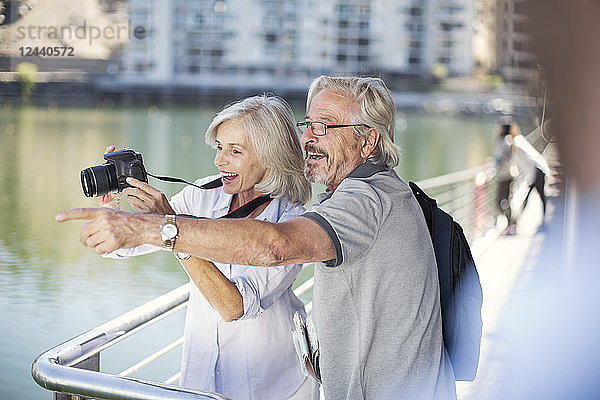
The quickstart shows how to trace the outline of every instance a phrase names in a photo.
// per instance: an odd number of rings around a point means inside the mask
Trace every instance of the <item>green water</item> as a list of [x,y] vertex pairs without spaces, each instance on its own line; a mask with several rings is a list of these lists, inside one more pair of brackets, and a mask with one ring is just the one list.
[[[96,200],[84,198],[79,181],[80,170],[103,161],[101,156],[107,145],[129,146],[142,153],[147,170],[154,174],[176,176],[190,180],[216,172],[212,163],[213,151],[204,144],[203,133],[217,110],[211,109],[84,109],[10,108],[0,108],[0,289],[0,399],[51,399],[51,394],[38,386],[31,377],[30,367],[35,357],[47,349],[174,288],[186,282],[186,276],[172,256],[163,252],[124,261],[104,260],[79,243],[79,222],[56,224],[52,218],[57,211],[71,207],[94,206]],[[402,147],[402,160],[398,171],[405,179],[418,180],[479,165],[491,155],[496,119],[475,117],[435,117],[419,115],[399,115],[396,142]],[[147,332],[129,346],[127,342],[102,356],[101,369],[116,373],[141,358],[138,348],[159,349],[157,337],[179,337],[183,322],[181,315],[175,315],[168,320],[165,328]],[[170,196],[180,190],[182,185],[158,183],[152,178],[150,182]],[[176,364],[178,354],[172,354],[170,362]],[[158,379],[160,370],[156,378],[150,373],[142,377]],[[305,114],[298,110],[297,118]]]

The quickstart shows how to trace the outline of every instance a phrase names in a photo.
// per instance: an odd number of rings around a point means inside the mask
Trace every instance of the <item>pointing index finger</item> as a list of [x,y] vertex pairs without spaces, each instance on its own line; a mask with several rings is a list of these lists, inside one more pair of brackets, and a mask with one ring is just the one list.
[[73,209],[65,210],[60,212],[55,215],[55,221],[59,222],[63,222],[71,220],[81,219],[86,220],[90,220],[95,218],[102,212],[106,209],[98,208],[75,208]]

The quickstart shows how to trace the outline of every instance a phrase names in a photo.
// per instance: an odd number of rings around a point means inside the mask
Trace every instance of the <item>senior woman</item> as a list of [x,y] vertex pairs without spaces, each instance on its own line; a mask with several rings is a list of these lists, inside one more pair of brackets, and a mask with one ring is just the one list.
[[[233,399],[318,399],[318,385],[302,374],[292,338],[292,317],[295,311],[305,314],[303,304],[290,289],[302,265],[296,265],[268,268],[215,263],[180,253],[175,253],[192,282],[186,317],[180,385],[185,387],[220,393]],[[127,181],[134,186],[123,191],[134,211],[157,213],[166,215],[183,214],[206,218],[245,217],[273,222],[284,221],[302,214],[311,194],[311,188],[303,173],[304,162],[289,106],[279,97],[263,95],[244,99],[227,107],[217,114],[205,133],[206,142],[216,148],[215,164],[220,174],[196,180],[195,184],[206,189],[188,186],[168,200],[160,191],[143,182],[131,178]],[[133,249],[121,249],[107,256],[124,257],[148,253],[159,249],[152,246],[140,246]],[[114,205],[115,195],[107,195],[100,202],[104,205]]]

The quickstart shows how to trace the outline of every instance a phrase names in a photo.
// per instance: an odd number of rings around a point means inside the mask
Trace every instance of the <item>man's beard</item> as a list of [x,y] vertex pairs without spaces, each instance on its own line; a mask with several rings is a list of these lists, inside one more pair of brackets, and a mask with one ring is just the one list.
[[[330,154],[311,145],[306,145],[305,150],[307,157],[305,160],[304,174],[309,182],[321,184],[330,187],[330,186],[337,187],[341,182],[345,178],[359,165],[365,161],[360,159],[360,149],[357,142],[345,144],[347,151],[334,153],[335,157],[333,163],[330,163]],[[309,164],[310,157],[309,152],[317,153],[325,157],[317,164]]]
[[320,170],[318,167],[307,165],[309,164],[305,163],[304,174],[308,181],[312,183],[327,185],[328,178],[327,171],[322,168]]
[[336,186],[355,169],[357,164],[348,159],[344,159],[341,163],[334,165],[328,163],[330,157],[326,156],[325,161],[325,165],[309,165],[306,161],[305,163],[304,174],[308,181],[312,183],[322,184],[329,187],[331,185]]
[[[328,172],[327,163],[329,159],[329,155],[324,151],[317,148],[311,145],[305,145],[305,152],[306,156],[305,163],[304,174],[308,181],[312,183],[316,183],[326,185],[328,181]],[[325,161],[325,165],[321,165],[321,162],[317,165],[311,164],[309,162],[310,158],[309,153],[314,152],[321,154],[325,157],[320,161]]]

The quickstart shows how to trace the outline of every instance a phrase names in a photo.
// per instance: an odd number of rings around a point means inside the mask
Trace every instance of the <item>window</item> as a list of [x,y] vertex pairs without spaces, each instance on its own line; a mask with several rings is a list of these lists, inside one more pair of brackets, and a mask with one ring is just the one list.
[[447,23],[443,22],[441,23],[440,24],[440,29],[443,31],[447,32],[463,28],[464,25],[461,23]]
[[424,25],[420,24],[413,23],[409,23],[405,25],[408,31],[411,32],[423,32],[424,29]]
[[519,33],[527,33],[528,31],[527,26],[528,28],[528,24],[523,22],[514,22],[513,28],[514,32]]
[[527,12],[526,6],[525,2],[522,2],[516,1],[514,5],[514,10],[515,14],[526,14]]
[[527,41],[518,41],[514,42],[514,50],[519,51],[531,51],[532,49],[530,43]]
[[277,35],[273,33],[267,33],[269,34],[265,34],[265,40],[272,43],[277,41]]
[[440,13],[446,15],[451,15],[462,12],[464,9],[464,7],[460,6],[444,6],[439,8],[440,12]]
[[419,16],[423,15],[423,11],[422,8],[418,7],[411,7],[409,10],[409,14],[413,16]]
[[537,63],[535,61],[529,60],[521,60],[523,61],[519,61],[516,63],[517,67],[525,69],[533,69],[537,67]]
[[144,72],[148,69],[148,65],[145,63],[136,63],[134,67],[134,70],[137,72]]

